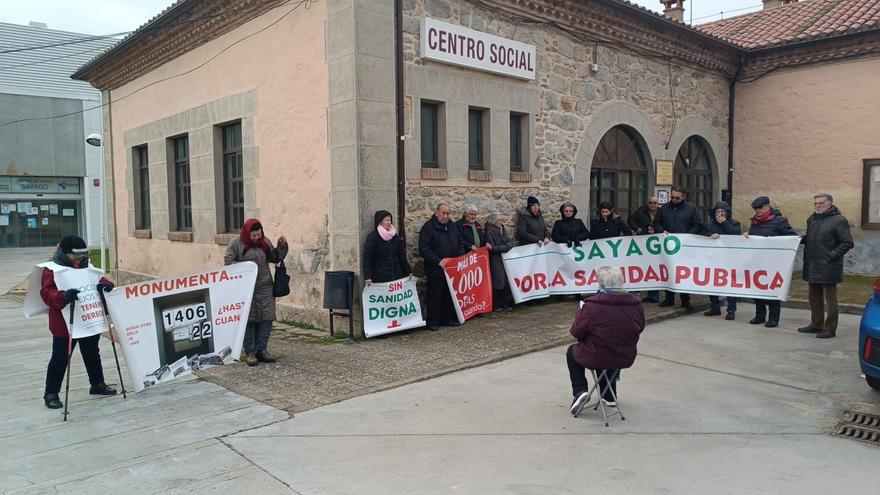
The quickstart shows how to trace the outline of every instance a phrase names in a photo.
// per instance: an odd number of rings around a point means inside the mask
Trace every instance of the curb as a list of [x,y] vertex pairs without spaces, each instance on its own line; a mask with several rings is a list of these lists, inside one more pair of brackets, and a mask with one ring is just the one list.
[[[854,304],[839,304],[839,313],[857,315],[862,315],[865,307]],[[810,305],[808,301],[796,299],[791,299],[782,303],[782,306],[788,308],[810,310]]]

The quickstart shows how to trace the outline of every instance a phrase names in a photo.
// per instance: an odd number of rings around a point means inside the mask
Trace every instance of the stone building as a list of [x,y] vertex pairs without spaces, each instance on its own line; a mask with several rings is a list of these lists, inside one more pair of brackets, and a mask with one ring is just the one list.
[[455,215],[471,203],[484,212],[498,212],[510,223],[529,195],[538,196],[551,221],[562,202],[573,201],[587,217],[601,199],[611,200],[624,215],[676,182],[686,186],[691,199],[704,209],[731,192],[729,130],[732,85],[749,50],[736,43],[680,23],[681,2],[669,2],[666,18],[622,0],[302,0],[228,0],[209,3],[181,0],[74,75],[102,89],[105,99],[105,159],[116,190],[108,204],[116,228],[113,237],[115,263],[123,280],[177,274],[221,263],[224,247],[246,217],[261,217],[271,239],[283,233],[292,243],[293,294],[279,304],[288,318],[326,325],[326,314],[320,310],[324,270],[359,270],[362,237],[373,227],[373,211],[392,210],[416,261],[417,231],[439,201],[449,201]]

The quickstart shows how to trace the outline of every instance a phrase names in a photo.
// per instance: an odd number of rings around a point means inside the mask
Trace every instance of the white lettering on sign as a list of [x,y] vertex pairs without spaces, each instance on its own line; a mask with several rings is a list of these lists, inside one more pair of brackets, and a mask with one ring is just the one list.
[[420,52],[422,58],[533,81],[536,76],[536,50],[534,46],[428,18],[423,18],[421,23]]

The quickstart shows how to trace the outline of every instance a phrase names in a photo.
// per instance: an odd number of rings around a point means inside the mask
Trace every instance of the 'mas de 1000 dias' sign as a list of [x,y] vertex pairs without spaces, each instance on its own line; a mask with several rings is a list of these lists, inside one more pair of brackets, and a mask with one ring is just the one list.
[[528,80],[535,80],[536,52],[535,46],[526,44],[424,17],[421,24],[421,58],[442,62]]

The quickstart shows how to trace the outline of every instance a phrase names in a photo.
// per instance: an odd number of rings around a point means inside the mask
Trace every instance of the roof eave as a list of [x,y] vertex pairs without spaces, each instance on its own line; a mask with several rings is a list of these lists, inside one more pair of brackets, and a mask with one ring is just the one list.
[[761,47],[751,48],[747,50],[749,55],[759,55],[777,50],[785,49],[840,40],[865,35],[880,34],[880,26],[876,26],[869,28],[830,36],[818,37],[787,43],[777,44]]

